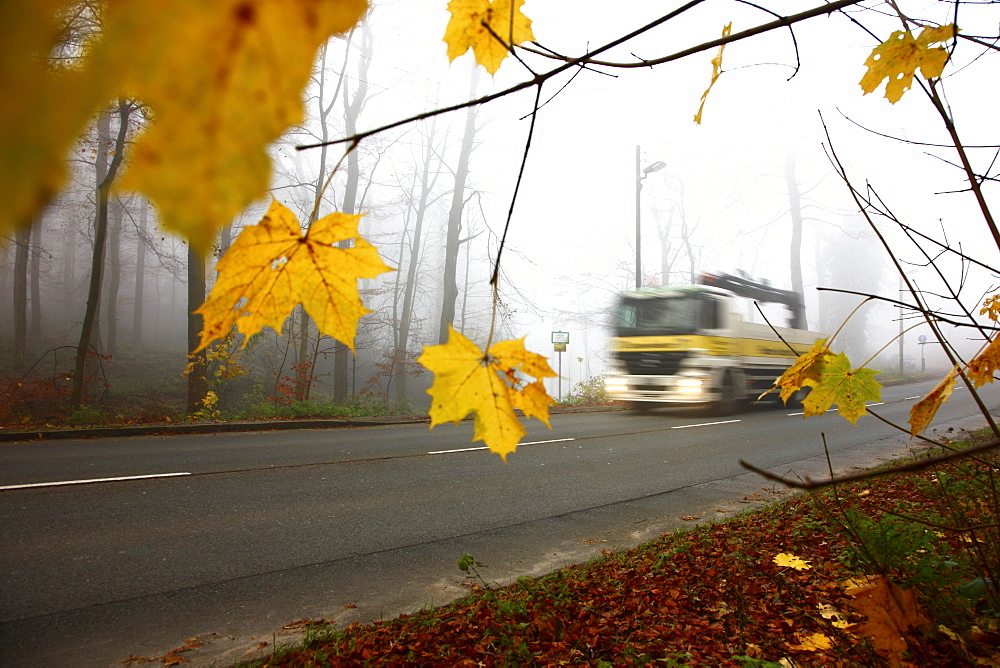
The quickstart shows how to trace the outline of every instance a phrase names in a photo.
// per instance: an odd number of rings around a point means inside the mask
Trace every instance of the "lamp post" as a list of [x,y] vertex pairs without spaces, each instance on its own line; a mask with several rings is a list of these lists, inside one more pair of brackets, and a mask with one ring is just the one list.
[[642,279],[641,258],[641,196],[642,180],[647,177],[650,173],[658,171],[667,166],[663,161],[657,161],[642,169],[641,164],[640,145],[636,145],[636,180],[635,203],[636,235],[636,289],[641,288]]

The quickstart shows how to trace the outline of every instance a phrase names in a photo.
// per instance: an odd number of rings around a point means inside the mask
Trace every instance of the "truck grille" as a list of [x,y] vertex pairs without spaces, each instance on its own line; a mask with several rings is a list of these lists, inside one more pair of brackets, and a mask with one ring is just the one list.
[[673,375],[677,373],[683,360],[688,356],[686,351],[630,351],[617,353],[618,357],[625,365],[630,375]]

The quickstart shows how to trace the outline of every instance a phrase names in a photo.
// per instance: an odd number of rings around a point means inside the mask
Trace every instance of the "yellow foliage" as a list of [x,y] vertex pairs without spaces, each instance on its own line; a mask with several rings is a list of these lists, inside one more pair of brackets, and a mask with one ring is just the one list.
[[818,610],[823,618],[829,621],[834,628],[845,629],[852,625],[841,612],[828,603],[818,604]]
[[56,14],[72,3],[49,0],[0,3],[0,24],[5,27],[1,50],[0,84],[6,92],[15,91],[0,107],[0,146],[5,158],[0,180],[4,202],[14,202],[0,219],[0,233],[13,224],[28,224],[64,181],[64,156],[89,116],[114,97],[131,97],[148,106],[154,117],[153,127],[137,142],[121,187],[142,192],[158,206],[164,226],[188,237],[196,249],[208,249],[217,229],[253,201],[265,195],[271,170],[265,147],[303,118],[301,94],[309,79],[316,50],[332,35],[350,30],[366,12],[367,0],[217,0],[209,3],[198,0],[123,0],[102,5],[101,34],[72,71],[47,72],[46,58],[58,40]]
[[[418,361],[435,375],[433,385],[427,392],[433,397],[429,413],[431,420],[430,427],[447,422],[459,422],[471,413],[475,414],[473,440],[481,440],[505,461],[508,454],[515,451],[518,441],[526,433],[513,409],[520,408],[527,416],[534,416],[549,426],[548,407],[554,402],[544,389],[541,378],[556,376],[544,357],[526,350],[522,339],[499,342],[491,346],[486,354],[467,338],[449,326],[449,338],[446,344],[426,347]],[[528,376],[537,380],[529,383]]]
[[[719,47],[718,53],[712,58],[711,62],[713,69],[710,83],[708,87],[701,97],[701,103],[698,111],[694,117],[694,123],[701,125],[703,110],[709,93],[721,74],[723,52],[726,45],[724,44]],[[731,22],[723,28],[722,37],[730,36],[732,24]]]
[[[109,4],[106,28],[109,37],[93,53],[94,64],[110,67],[123,63],[130,65],[121,75],[129,93],[152,107],[155,120],[150,130],[135,145],[121,188],[140,191],[158,205],[164,227],[187,236],[197,250],[209,249],[218,228],[232,220],[249,203],[264,196],[269,185],[270,161],[265,148],[287,129],[303,121],[302,91],[308,82],[317,49],[332,35],[350,30],[366,11],[366,0],[319,2],[312,0],[232,0],[208,2],[175,0],[150,3],[126,2]],[[156,25],[156,31],[135,30],[144,25]]]
[[989,383],[993,382],[995,373],[1000,369],[1000,337],[994,336],[987,346],[969,363],[967,373],[969,378],[977,388]]
[[800,651],[823,651],[833,648],[833,641],[823,633],[813,633],[805,636],[796,633],[796,639],[800,641],[795,644],[788,644],[789,649]]
[[807,570],[812,568],[809,562],[789,553],[779,553],[773,558],[773,562],[780,567],[786,567],[798,570]]
[[[357,324],[361,316],[369,311],[362,305],[357,286],[357,278],[373,278],[391,269],[383,263],[374,246],[358,236],[357,226],[360,216],[334,213],[319,219],[304,234],[294,214],[279,202],[273,201],[267,213],[259,224],[245,228],[217,265],[218,279],[204,304],[196,311],[204,317],[204,327],[198,351],[229,333],[234,324],[247,338],[268,326],[278,330],[297,304],[301,304],[313,319],[321,333],[333,337],[353,349]],[[353,239],[352,248],[339,248],[334,244]]]
[[980,311],[980,315],[987,315],[991,321],[996,322],[1000,316],[1000,294],[996,294],[990,296],[985,299],[983,306]]
[[852,370],[850,362],[844,353],[826,355],[817,378],[807,378],[803,384],[812,388],[803,403],[805,417],[823,414],[836,402],[838,406],[838,413],[846,419],[856,424],[859,417],[866,412],[866,401],[880,401],[880,385],[874,378],[878,371],[865,368]]
[[[450,0],[448,6],[451,16],[444,35],[450,62],[472,49],[477,63],[481,65],[493,76],[508,54],[508,43],[515,46],[535,39],[531,29],[531,20],[526,17],[521,10],[524,0]],[[490,33],[490,28],[496,36]]]
[[955,25],[951,24],[934,28],[925,27],[916,39],[909,31],[896,31],[884,42],[875,48],[869,56],[865,63],[868,70],[860,82],[865,95],[875,91],[884,79],[888,79],[885,96],[894,105],[911,86],[915,73],[918,68],[926,79],[940,77],[949,57],[947,50],[941,47],[930,48],[931,44],[942,42],[952,39],[956,33]]
[[786,403],[793,394],[804,387],[807,380],[815,380],[819,378],[821,369],[827,357],[832,356],[826,338],[816,341],[811,349],[801,355],[797,359],[775,382],[774,386],[758,398],[762,398],[775,389],[780,388],[780,399]]
[[0,106],[0,153],[3,157],[0,173],[0,200],[5,204],[0,213],[0,237],[6,236],[13,227],[30,225],[38,213],[61,188],[66,180],[66,154],[86,125],[95,105],[110,98],[101,95],[96,86],[86,85],[79,71],[64,68],[50,68],[47,59],[60,40],[59,14],[70,4],[69,0],[4,0],[0,5],[0,24],[3,28],[0,40],[0,90],[4,91],[4,101]]
[[956,366],[930,393],[914,405],[911,409],[909,423],[911,427],[911,436],[916,436],[928,426],[939,409],[942,403],[948,400],[955,388],[958,370]]

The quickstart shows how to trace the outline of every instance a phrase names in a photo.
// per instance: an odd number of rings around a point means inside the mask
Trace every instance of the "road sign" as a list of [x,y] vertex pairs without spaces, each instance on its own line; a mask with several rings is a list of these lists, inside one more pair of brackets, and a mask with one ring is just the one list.
[[569,333],[561,331],[553,331],[551,335],[552,336],[551,341],[554,344],[569,344]]
[[567,349],[567,344],[565,343],[554,343],[554,351],[559,352],[565,352]]

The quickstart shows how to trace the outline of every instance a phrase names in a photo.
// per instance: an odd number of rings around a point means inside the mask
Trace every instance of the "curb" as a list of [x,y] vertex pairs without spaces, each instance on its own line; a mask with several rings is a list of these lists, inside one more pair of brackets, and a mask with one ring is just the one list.
[[[348,418],[331,418],[281,421],[235,422],[201,422],[132,426],[120,426],[49,430],[0,432],[0,443],[46,440],[144,436],[157,435],[221,433],[305,429],[326,429],[346,427],[358,427],[429,423],[431,419],[427,415]],[[603,405],[599,406],[572,406],[560,407],[550,410],[551,415],[574,413],[624,410],[624,406]]]

